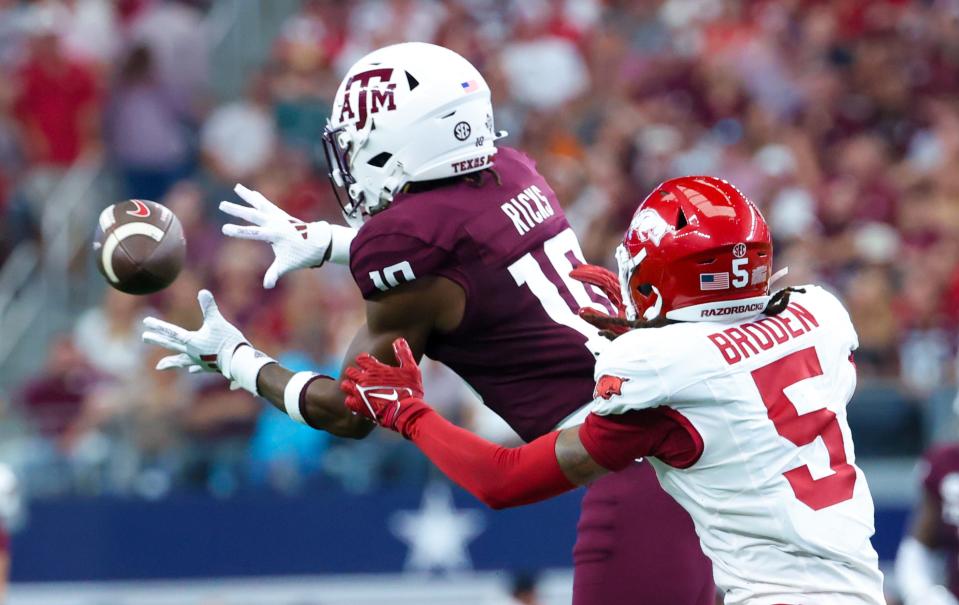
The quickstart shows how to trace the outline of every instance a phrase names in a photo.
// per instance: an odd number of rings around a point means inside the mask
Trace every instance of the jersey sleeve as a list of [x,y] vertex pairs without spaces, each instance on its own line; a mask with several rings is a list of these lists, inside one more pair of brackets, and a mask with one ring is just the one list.
[[944,460],[948,456],[947,448],[940,446],[934,447],[925,452],[917,464],[917,472],[923,489],[926,494],[935,501],[939,501],[941,498],[939,485],[947,471],[948,467]]
[[608,345],[597,360],[594,376],[595,380],[594,399],[591,411],[598,415],[613,415],[657,407],[666,403],[669,395],[666,384],[656,362],[650,356],[647,340],[641,329],[624,334]]
[[652,409],[632,411],[620,415],[602,416],[591,413],[580,428],[579,437],[583,446],[595,461],[608,470],[620,471],[638,457],[652,456],[676,468],[687,468],[696,463],[703,451],[703,441],[701,436],[686,418],[666,406]]
[[362,227],[350,247],[350,271],[365,300],[406,283],[429,276],[442,276],[447,277],[465,287],[465,281],[458,270],[454,252],[449,246],[428,240],[413,232],[402,228],[402,224],[394,225],[390,232],[385,232],[376,225],[369,224]]

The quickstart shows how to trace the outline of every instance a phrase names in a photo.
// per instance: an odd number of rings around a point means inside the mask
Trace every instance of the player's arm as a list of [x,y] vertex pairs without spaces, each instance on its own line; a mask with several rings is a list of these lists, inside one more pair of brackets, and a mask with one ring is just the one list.
[[905,605],[956,605],[957,601],[942,584],[942,566],[937,550],[940,546],[941,504],[923,489],[922,499],[915,512],[908,535],[904,537],[896,557],[895,574],[898,586]]
[[11,558],[10,537],[6,528],[0,526],[0,603],[7,603],[7,598],[11,565]]
[[578,427],[545,435],[523,446],[514,448],[501,447],[449,422],[422,400],[423,393],[420,376],[412,354],[404,340],[397,340],[396,354],[400,367],[386,366],[366,353],[357,358],[358,367],[347,368],[343,388],[348,395],[346,403],[353,411],[401,434],[412,441],[447,476],[491,508],[498,509],[536,502],[561,494],[606,472],[592,461],[582,448],[577,437]]
[[[204,318],[203,326],[195,333],[152,317],[145,320],[144,341],[167,348],[176,353],[159,361],[156,369],[188,368],[190,372],[208,371],[221,373],[238,387],[265,398],[294,419],[343,437],[362,438],[375,426],[365,417],[353,414],[344,404],[344,396],[332,378],[308,372],[294,373],[280,366],[275,360],[253,348],[240,331],[222,317],[210,292],[203,290],[198,297]],[[432,330],[450,330],[459,324],[466,296],[460,288],[444,278],[424,278],[393,289],[367,303],[367,323],[354,338],[345,366],[359,351],[372,350],[389,359],[392,341],[400,336],[414,343],[417,356],[421,356]]]
[[[488,441],[447,421],[434,410],[429,411],[409,428],[408,438],[448,477],[492,509],[500,509],[534,503],[553,497],[590,482],[609,472],[597,463],[584,448],[579,437],[580,426],[548,434],[520,447],[506,448]],[[407,399],[403,404],[426,405],[422,400]]]
[[[640,412],[624,426],[618,420],[589,415],[585,424],[544,435],[525,445],[512,448],[502,447],[452,424],[431,409],[410,427],[409,437],[429,459],[451,479],[492,508],[499,509],[542,501],[591,482],[607,473],[622,470],[639,458],[657,453],[655,443],[660,440],[657,413],[649,410]],[[628,427],[624,435],[613,436],[607,425],[619,425]],[[428,406],[420,400],[417,405]]]
[[[447,331],[456,327],[461,319],[465,300],[461,288],[443,278],[426,278],[403,285],[366,303],[367,322],[354,337],[344,361],[344,368],[349,367],[361,352],[373,351],[376,356],[394,361],[392,343],[397,338],[407,338],[417,361],[423,354],[428,338],[434,330]],[[326,430],[338,436],[359,438],[368,434],[374,425],[365,416],[353,414],[344,404],[345,397],[335,381],[320,376],[305,383],[296,394],[287,392],[295,374],[277,364],[270,364],[262,368],[257,379],[257,393],[283,411],[315,428]],[[298,410],[293,408],[293,403],[288,397],[295,398]]]
[[550,433],[520,447],[506,448],[487,441],[447,421],[422,400],[423,390],[415,359],[407,344],[399,339],[393,346],[400,367],[387,366],[366,353],[357,357],[357,366],[347,369],[342,387],[348,395],[346,403],[353,410],[375,420],[378,424],[399,432],[418,446],[424,454],[450,478],[490,507],[498,509],[541,501],[590,482],[608,472],[622,469],[638,457],[660,452],[670,432],[662,429],[670,422],[667,416],[654,410],[642,410],[624,421],[590,415],[583,425]]

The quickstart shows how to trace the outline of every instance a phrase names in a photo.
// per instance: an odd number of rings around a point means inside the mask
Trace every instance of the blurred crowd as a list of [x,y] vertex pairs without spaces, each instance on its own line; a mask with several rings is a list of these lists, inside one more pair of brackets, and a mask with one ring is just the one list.
[[[156,297],[137,298],[110,291],[50,347],[47,365],[10,397],[30,428],[34,492],[125,490],[155,497],[179,486],[202,486],[222,494],[254,484],[290,489],[310,481],[337,483],[352,489],[423,478],[428,468],[400,442],[382,434],[364,442],[342,442],[294,424],[264,403],[227,389],[219,377],[195,378],[151,371],[161,353],[139,344],[139,319],[156,312],[176,323],[200,324],[195,294],[202,285],[213,288],[224,314],[238,323],[252,341],[291,368],[333,373],[364,311],[346,270],[330,268],[287,276],[269,293],[259,284],[270,257],[268,247],[223,238],[216,206],[241,181],[304,220],[337,220],[338,210],[326,180],[319,139],[335,88],[349,64],[376,47],[412,39],[449,46],[474,62],[492,86],[497,127],[510,131],[503,143],[530,153],[556,191],[591,261],[612,265],[611,252],[639,201],[661,180],[683,174],[715,174],[731,180],[762,208],[774,231],[777,267],[789,266],[788,284],[824,283],[845,299],[861,337],[856,359],[862,383],[858,414],[867,434],[856,433],[860,454],[914,454],[924,439],[942,438],[955,398],[959,320],[959,0],[846,0],[664,0],[637,2],[610,0],[373,0],[365,2],[306,0],[288,16],[240,95],[220,100],[212,91],[211,3],[200,0],[0,1],[0,258],[21,240],[40,238],[39,219],[53,184],[75,162],[106,161],[123,197],[154,199],[168,205],[182,221],[189,246],[189,265],[174,285]],[[508,438],[460,382],[435,365],[428,370],[444,413],[483,432]]]

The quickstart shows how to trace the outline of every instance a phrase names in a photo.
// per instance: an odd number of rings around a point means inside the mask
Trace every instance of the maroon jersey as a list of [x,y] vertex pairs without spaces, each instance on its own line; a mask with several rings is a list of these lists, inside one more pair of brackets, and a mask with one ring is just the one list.
[[932,448],[923,455],[923,487],[929,497],[941,507],[940,545],[947,553],[948,588],[959,599],[959,444],[950,444]]
[[495,175],[484,171],[479,184],[462,180],[454,184],[415,194],[398,194],[389,208],[367,220],[351,245],[350,269],[365,299],[370,298],[401,284],[429,276],[443,276],[460,285],[466,294],[466,307],[461,325],[453,333],[431,335],[425,353],[455,370],[523,439],[530,440],[553,429],[558,423],[592,399],[594,361],[605,341],[595,329],[576,315],[577,308],[590,305],[605,310],[610,303],[594,286],[587,287],[567,276],[573,267],[583,262],[582,252],[553,192],[527,156],[510,148],[499,148],[495,163]]

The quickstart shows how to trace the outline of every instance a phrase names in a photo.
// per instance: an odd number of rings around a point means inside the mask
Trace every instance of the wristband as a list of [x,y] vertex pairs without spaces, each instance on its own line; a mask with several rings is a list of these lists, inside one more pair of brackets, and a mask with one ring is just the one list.
[[301,410],[301,403],[305,392],[311,382],[316,378],[326,377],[325,376],[307,371],[295,373],[288,382],[284,390],[284,405],[286,412],[290,418],[303,424],[309,425],[303,416]]
[[259,396],[256,384],[259,372],[265,365],[278,362],[267,355],[247,344],[238,347],[230,360],[230,365],[225,374],[242,388],[255,395]]
[[339,225],[330,225],[331,233],[331,239],[330,248],[328,252],[328,258],[331,262],[342,265],[348,264],[350,255],[350,247],[353,240],[356,236],[357,230]]

